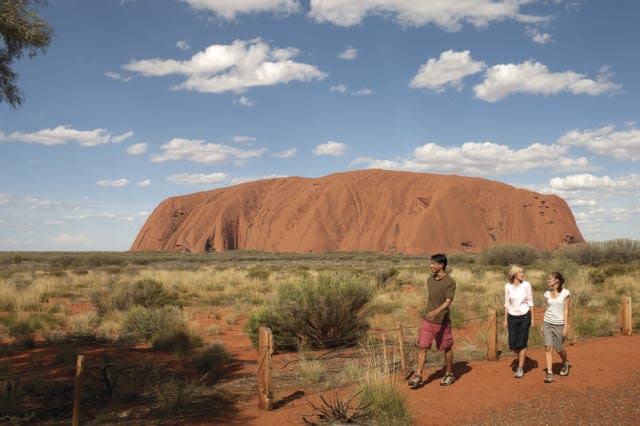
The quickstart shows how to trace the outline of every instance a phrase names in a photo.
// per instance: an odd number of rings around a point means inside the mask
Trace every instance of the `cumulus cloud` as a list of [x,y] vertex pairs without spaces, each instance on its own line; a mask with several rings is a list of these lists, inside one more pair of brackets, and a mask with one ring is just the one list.
[[234,103],[237,104],[247,107],[252,107],[254,104],[254,102],[244,96],[240,96],[239,98],[234,99]]
[[594,96],[609,93],[616,93],[621,87],[610,81],[610,74],[606,68],[601,69],[600,73],[595,80],[587,78],[582,74],[571,71],[561,72],[550,72],[547,66],[539,62],[526,61],[520,64],[504,64],[494,65],[486,71],[483,82],[474,87],[475,97],[490,102],[495,102],[515,93],[523,93],[549,95],[564,92],[575,94],[582,94]]
[[214,184],[222,182],[227,179],[227,175],[224,173],[213,173],[209,174],[197,173],[192,174],[186,173],[178,174],[171,175],[167,177],[167,181],[177,184]]
[[601,193],[622,192],[626,192],[630,194],[635,193],[640,190],[640,175],[633,174],[616,178],[612,178],[608,176],[596,176],[589,174],[578,174],[564,177],[564,178],[557,177],[550,180],[549,185],[552,191],[556,193],[563,193],[579,191],[587,191]]
[[295,157],[297,153],[297,149],[295,148],[291,148],[274,154],[274,157],[285,159],[291,158]]
[[459,31],[465,23],[478,27],[487,27],[490,23],[511,20],[526,23],[532,23],[544,21],[545,17],[524,14],[520,11],[521,6],[531,2],[530,0],[476,0],[454,1],[374,0],[311,0],[309,16],[319,22],[327,22],[346,27],[360,24],[369,15],[380,15],[384,17],[391,17],[404,26],[420,27],[429,24],[434,24],[448,31]]
[[181,40],[176,43],[176,47],[177,47],[181,50],[189,50],[190,48],[190,46],[186,40]]
[[127,148],[127,153],[128,153],[132,155],[139,155],[143,154],[147,151],[148,145],[147,143],[136,143],[138,144],[134,144]]
[[140,181],[135,184],[139,187],[147,187],[151,185],[151,181],[150,179],[147,179]]
[[606,126],[601,128],[585,130],[583,131],[576,129],[566,133],[558,141],[560,144],[572,146],[584,147],[590,151],[600,155],[609,156],[621,160],[640,161],[640,130],[634,128],[629,130],[615,131],[615,126]]
[[113,143],[119,143],[133,136],[133,132],[129,131],[121,135],[114,136],[106,130],[100,128],[87,131],[76,130],[65,125],[50,129],[43,129],[37,132],[31,133],[16,132],[6,135],[0,132],[0,142],[14,142],[33,143],[50,146],[57,145],[61,145],[74,142],[85,147],[91,147],[104,144]]
[[120,73],[108,71],[104,73],[105,76],[111,79],[119,81],[126,82],[130,81],[133,78],[130,76],[125,77],[120,74]]
[[533,41],[538,44],[545,44],[551,41],[552,36],[548,33],[545,33],[541,32],[536,28],[531,28],[531,27],[526,29],[526,33],[531,39]]
[[318,145],[314,148],[313,153],[318,156],[324,155],[333,156],[340,156],[344,155],[348,147],[347,145],[341,142],[335,141],[330,141],[326,143]]
[[358,51],[359,50],[354,48],[350,47],[344,50],[344,51],[340,53],[338,57],[341,59],[348,60],[353,60],[357,57]]
[[53,200],[43,199],[36,197],[28,196],[24,198],[24,203],[28,206],[35,208],[41,208],[58,207],[62,205],[62,201],[58,200]]
[[237,135],[233,137],[233,141],[240,144],[250,144],[256,141],[256,137],[243,135]]
[[181,75],[186,79],[171,89],[177,90],[190,90],[204,93],[243,92],[253,87],[285,84],[294,81],[306,82],[325,79],[326,74],[313,65],[297,62],[292,59],[300,53],[296,48],[272,48],[259,38],[248,41],[235,40],[231,45],[212,45],[185,61],[159,58],[133,61],[123,66],[126,70],[139,73],[146,77],[158,77],[170,75]]
[[203,164],[211,164],[240,161],[261,156],[267,150],[263,148],[245,150],[221,144],[208,144],[201,140],[193,140],[176,138],[161,146],[163,153],[152,156],[152,162],[163,162],[171,160],[185,160]]
[[220,17],[229,20],[235,19],[237,15],[242,14],[269,12],[284,14],[297,13],[300,9],[300,5],[298,0],[207,0],[182,0],[195,10],[198,10],[211,12]]
[[362,88],[358,90],[354,92],[353,91],[353,95],[358,96],[365,96],[372,95],[373,93],[373,91],[371,89],[367,88]]
[[422,65],[419,70],[410,83],[410,88],[422,88],[440,92],[444,91],[447,86],[460,90],[462,87],[462,79],[470,75],[480,72],[486,68],[485,62],[479,61],[473,61],[469,50],[458,52],[451,50],[442,52],[438,59],[432,58]]
[[477,176],[502,175],[525,172],[530,170],[542,168],[558,170],[583,170],[593,168],[585,157],[571,158],[566,155],[568,147],[559,145],[547,145],[536,143],[520,149],[514,149],[506,145],[502,145],[490,142],[467,142],[460,146],[445,147],[434,143],[428,143],[415,149],[411,158],[402,160],[377,159],[366,157],[361,157],[352,161],[352,165],[364,165],[370,168],[379,168],[397,170],[456,173]]
[[10,200],[10,198],[9,194],[4,193],[0,193],[0,205],[8,204]]
[[345,93],[347,90],[347,86],[343,84],[339,84],[330,87],[330,91],[340,92],[341,93]]
[[128,179],[124,178],[119,178],[121,179],[109,180],[100,180],[96,182],[96,185],[103,187],[114,187],[114,188],[127,186],[129,183]]

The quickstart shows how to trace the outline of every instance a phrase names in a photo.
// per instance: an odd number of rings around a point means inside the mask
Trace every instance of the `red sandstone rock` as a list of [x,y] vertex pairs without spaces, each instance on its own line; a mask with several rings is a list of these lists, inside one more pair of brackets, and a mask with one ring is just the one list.
[[482,250],[490,245],[516,243],[551,250],[567,244],[585,241],[564,199],[554,195],[543,195],[498,182],[479,178],[377,170],[364,170],[334,174],[320,178],[289,177],[250,182],[226,188],[170,198],[160,203],[145,223],[131,247],[132,251],[158,250],[199,252],[247,249],[280,252],[369,251],[411,254],[427,254],[441,251],[447,253]]

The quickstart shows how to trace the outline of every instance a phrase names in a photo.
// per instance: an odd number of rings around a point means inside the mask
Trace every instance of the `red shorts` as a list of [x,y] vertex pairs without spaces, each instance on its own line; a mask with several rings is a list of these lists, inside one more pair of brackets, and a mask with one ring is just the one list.
[[453,345],[453,339],[450,320],[446,319],[442,324],[435,323],[427,320],[422,321],[418,334],[418,346],[421,348],[430,348],[432,345],[434,339],[435,339],[438,350],[442,351],[446,351],[451,349]]

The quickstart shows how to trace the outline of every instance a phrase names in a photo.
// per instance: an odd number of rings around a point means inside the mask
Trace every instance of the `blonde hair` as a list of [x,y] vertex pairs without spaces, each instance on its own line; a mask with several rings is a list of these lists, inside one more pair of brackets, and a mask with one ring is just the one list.
[[510,283],[513,283],[515,277],[518,273],[523,272],[523,268],[519,266],[515,265],[512,265],[510,269],[508,274]]

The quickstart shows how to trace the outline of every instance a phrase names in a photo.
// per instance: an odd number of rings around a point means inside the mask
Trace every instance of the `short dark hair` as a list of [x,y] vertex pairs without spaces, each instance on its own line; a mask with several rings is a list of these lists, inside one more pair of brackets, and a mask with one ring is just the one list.
[[431,258],[430,258],[432,262],[438,263],[443,265],[443,269],[446,269],[448,262],[446,255],[441,253],[439,253],[431,256]]

